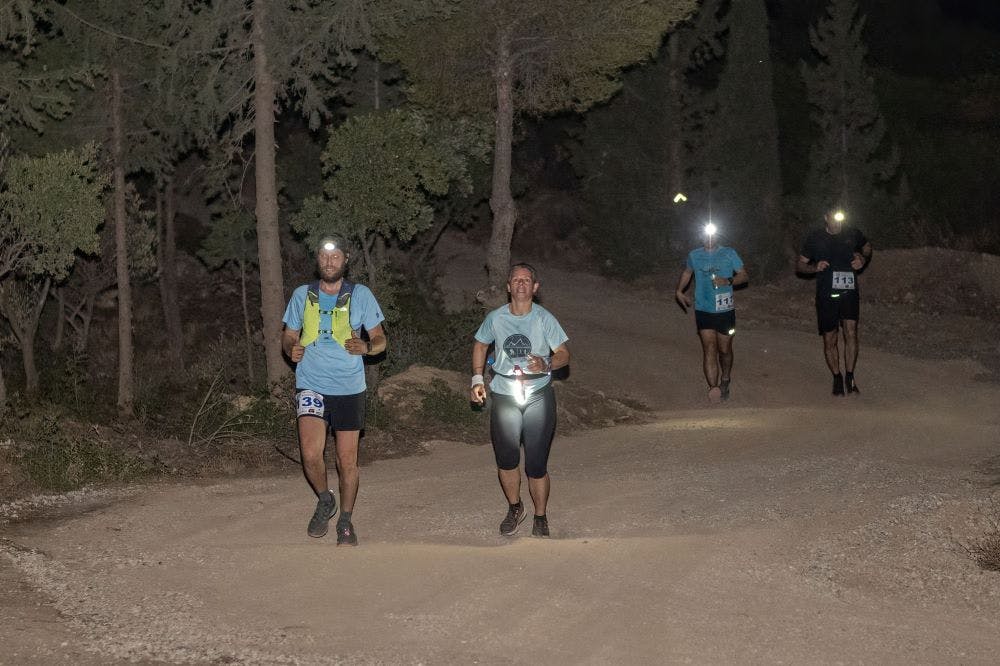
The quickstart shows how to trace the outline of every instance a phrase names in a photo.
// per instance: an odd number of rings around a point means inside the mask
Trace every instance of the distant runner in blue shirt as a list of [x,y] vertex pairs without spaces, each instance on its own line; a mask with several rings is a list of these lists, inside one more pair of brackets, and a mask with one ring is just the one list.
[[[384,316],[371,291],[363,285],[350,282],[345,276],[351,254],[344,238],[329,236],[320,241],[317,251],[318,282],[300,286],[293,292],[283,318],[282,350],[296,366],[296,409],[299,440],[304,474],[319,499],[307,529],[308,536],[319,538],[327,534],[329,521],[338,510],[334,495],[329,489],[324,454],[328,431],[334,431],[342,513],[336,525],[337,545],[357,545],[358,539],[351,519],[359,485],[358,452],[360,431],[364,428],[366,390],[363,355],[376,355],[385,351],[387,343],[382,324]],[[361,331],[367,331],[367,339],[362,338]]]
[[520,448],[524,448],[525,472],[534,507],[533,536],[545,538],[550,535],[546,512],[550,486],[547,463],[556,423],[556,399],[551,383],[551,372],[569,364],[568,337],[554,316],[547,309],[532,301],[539,287],[535,268],[521,262],[510,269],[507,287],[511,302],[488,313],[475,335],[472,357],[471,401],[482,404],[486,397],[486,382],[484,377],[488,348],[493,344],[495,357],[490,384],[493,400],[491,412],[491,435],[501,488],[509,504],[508,511],[499,528],[501,535],[513,536],[526,515],[521,499]]
[[703,232],[704,244],[689,253],[685,267],[678,282],[675,297],[677,301],[685,311],[692,306],[692,300],[685,292],[690,285],[693,276],[695,320],[703,351],[703,370],[709,388],[708,395],[710,401],[716,403],[729,398],[732,366],[734,358],[733,347],[733,337],[736,328],[735,319],[734,287],[748,283],[748,274],[740,257],[733,248],[717,245],[716,238],[717,228],[710,222]]

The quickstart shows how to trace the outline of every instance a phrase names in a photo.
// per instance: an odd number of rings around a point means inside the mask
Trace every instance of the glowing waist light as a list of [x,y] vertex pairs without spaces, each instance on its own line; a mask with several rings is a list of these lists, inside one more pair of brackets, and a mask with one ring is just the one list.
[[513,372],[516,378],[517,389],[515,392],[515,399],[518,405],[522,406],[526,403],[527,395],[527,389],[524,378],[524,373],[519,365],[515,365]]

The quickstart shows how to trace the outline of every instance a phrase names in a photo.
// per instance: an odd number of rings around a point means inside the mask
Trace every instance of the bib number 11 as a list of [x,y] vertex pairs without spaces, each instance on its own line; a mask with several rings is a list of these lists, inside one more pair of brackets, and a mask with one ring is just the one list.
[[715,312],[725,312],[734,309],[734,296],[731,290],[726,292],[716,293],[714,298],[715,302]]

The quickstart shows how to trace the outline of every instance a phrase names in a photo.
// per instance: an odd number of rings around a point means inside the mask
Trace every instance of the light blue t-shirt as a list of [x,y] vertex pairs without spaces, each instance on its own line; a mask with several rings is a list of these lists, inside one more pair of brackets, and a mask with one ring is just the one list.
[[[296,366],[296,388],[315,391],[324,395],[352,395],[366,390],[363,356],[349,354],[344,347],[327,333],[321,333],[318,339],[306,347],[303,358]],[[362,284],[355,284],[351,297],[350,310],[350,328],[371,330],[383,322],[384,317],[372,291]],[[308,285],[302,285],[294,291],[284,313],[283,322],[289,329],[301,331]],[[319,310],[328,313],[336,307],[337,295],[326,294],[320,289],[319,300]],[[320,331],[329,331],[332,327],[330,314],[320,314]]]
[[701,247],[690,252],[687,258],[687,268],[693,271],[694,279],[694,306],[696,310],[709,313],[724,312],[734,309],[733,286],[714,287],[711,277],[732,278],[743,267],[743,263],[736,251],[729,247],[719,246],[711,250],[707,250]]
[[[495,343],[493,368],[496,373],[490,384],[492,392],[505,395],[515,395],[518,380],[507,377],[514,374],[514,366],[519,365],[526,373],[527,355],[533,354],[548,358],[553,350],[567,342],[568,337],[554,316],[542,306],[534,302],[530,311],[524,315],[511,314],[509,305],[504,305],[488,313],[475,335],[475,339],[484,344]],[[547,374],[536,378],[525,380],[525,388],[529,391],[539,390],[552,380]]]

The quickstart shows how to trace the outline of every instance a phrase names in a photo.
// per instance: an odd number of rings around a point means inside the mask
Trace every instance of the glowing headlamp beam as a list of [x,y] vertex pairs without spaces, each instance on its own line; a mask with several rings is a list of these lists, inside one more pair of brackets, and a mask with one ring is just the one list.
[[704,226],[704,231],[706,235],[711,236],[715,235],[717,231],[717,228],[715,224],[710,222]]
[[333,242],[328,242],[322,243],[321,249],[328,252],[331,252],[337,249],[337,245]]
[[844,212],[840,210],[833,213],[833,219],[837,222],[842,222],[847,218]]

